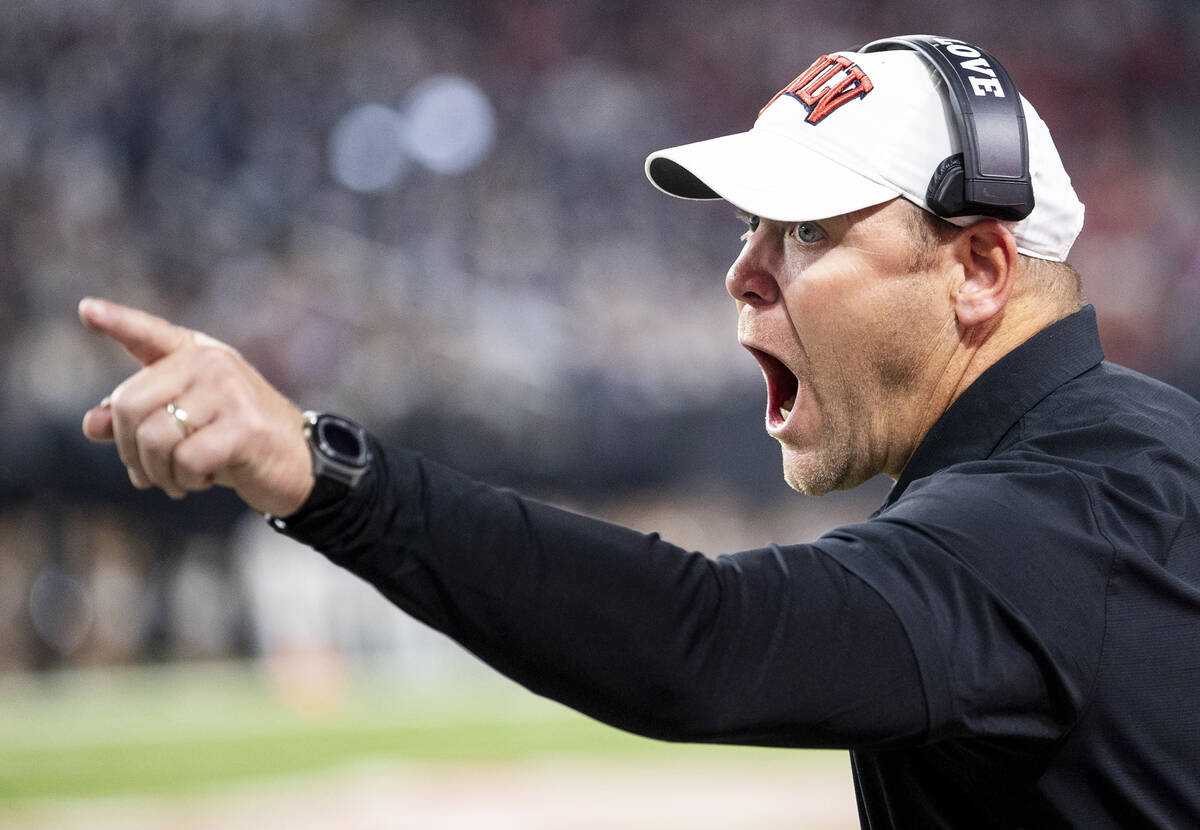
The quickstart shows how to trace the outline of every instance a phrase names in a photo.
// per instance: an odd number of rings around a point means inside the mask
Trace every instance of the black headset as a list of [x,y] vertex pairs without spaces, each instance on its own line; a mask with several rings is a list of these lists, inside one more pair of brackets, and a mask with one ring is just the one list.
[[1025,218],[1034,209],[1034,197],[1029,167],[1028,135],[1022,102],[1014,82],[1001,64],[981,48],[957,39],[925,35],[909,35],[876,40],[856,50],[863,53],[909,48],[920,53],[934,66],[948,87],[963,151],[944,160],[933,173],[925,198],[932,211],[942,217],[977,215],[1013,221]]

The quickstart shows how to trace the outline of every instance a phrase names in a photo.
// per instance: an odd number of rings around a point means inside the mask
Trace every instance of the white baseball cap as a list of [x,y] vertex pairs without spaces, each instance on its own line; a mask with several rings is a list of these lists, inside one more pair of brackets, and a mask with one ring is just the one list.
[[[645,171],[652,184],[668,194],[687,199],[723,199],[751,215],[779,221],[818,220],[880,204],[900,196],[929,211],[925,193],[936,168],[948,157],[962,150],[954,113],[942,76],[922,55],[908,49],[864,53],[839,52],[822,58],[765,106],[750,131],[657,151],[646,159]],[[1028,134],[1029,164],[1035,207],[1025,219],[1007,223],[1022,254],[1063,262],[1082,227],[1084,212],[1046,126],[1029,102],[1022,97]],[[947,220],[966,227],[982,217],[964,216]]]

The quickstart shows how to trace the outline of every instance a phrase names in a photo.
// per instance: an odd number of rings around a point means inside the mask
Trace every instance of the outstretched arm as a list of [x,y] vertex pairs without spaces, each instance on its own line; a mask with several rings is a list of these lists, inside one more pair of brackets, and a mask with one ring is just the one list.
[[232,487],[252,508],[284,518],[276,526],[369,581],[399,607],[457,640],[499,670],[544,695],[625,729],[667,739],[820,746],[888,743],[920,736],[926,727],[924,701],[911,648],[893,611],[876,592],[815,546],[770,547],[713,560],[647,535],[546,506],[476,482],[404,450],[374,446],[375,461],[363,484],[333,502],[307,499],[315,483],[300,413],[232,348],[211,338],[132,308],[88,298],[79,305],[83,322],[123,345],[143,366],[84,417],[83,430],[93,440],[115,442],[135,486],[159,486],[175,498],[217,484]]

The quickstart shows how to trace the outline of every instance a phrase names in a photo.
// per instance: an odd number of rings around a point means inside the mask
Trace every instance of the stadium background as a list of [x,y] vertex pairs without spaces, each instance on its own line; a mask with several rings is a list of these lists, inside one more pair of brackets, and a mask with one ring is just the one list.
[[[241,665],[301,710],[354,698],[348,677],[383,677],[409,691],[449,684],[501,695],[464,656],[313,555],[277,539],[226,494],[214,492],[179,502],[131,489],[110,448],[89,447],[78,434],[79,417],[133,369],[130,359],[81,330],[73,311],[82,295],[101,295],[146,308],[229,341],[303,406],[339,411],[484,479],[662,534],[711,553],[811,535],[873,509],[887,482],[817,502],[790,494],[779,479],[777,448],[761,431],[762,380],[736,342],[722,278],[741,229],[727,206],[673,203],[645,183],[640,166],[649,150],[749,127],[756,109],[819,53],[889,34],[930,30],[979,42],[1001,59],[1050,126],[1088,214],[1072,258],[1098,311],[1108,357],[1200,394],[1200,160],[1200,5],[1190,0],[1000,0],[982,5],[846,0],[837,4],[451,0],[390,3],[338,0],[6,0],[0,11],[0,540],[0,718],[55,693],[73,712],[105,698],[106,679],[164,666],[187,687],[195,666]],[[0,752],[0,792],[11,801],[54,794],[7,768]],[[33,722],[61,722],[61,711],[43,707]]]

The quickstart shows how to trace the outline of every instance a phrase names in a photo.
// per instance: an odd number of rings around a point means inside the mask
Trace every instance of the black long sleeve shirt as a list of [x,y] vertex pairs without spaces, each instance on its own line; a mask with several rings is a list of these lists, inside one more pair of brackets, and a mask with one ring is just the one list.
[[1170,387],[1103,361],[1091,307],[1050,326],[992,366],[944,414],[924,439],[881,509],[868,519],[802,544],[780,544],[713,558],[648,535],[559,510],[477,482],[404,450],[376,445],[374,470],[355,491],[331,504],[314,500],[282,528],[370,582],[402,609],[443,632],[530,689],[619,727],[668,740],[849,748],[864,828],[1179,827],[1200,823],[1200,404]]

